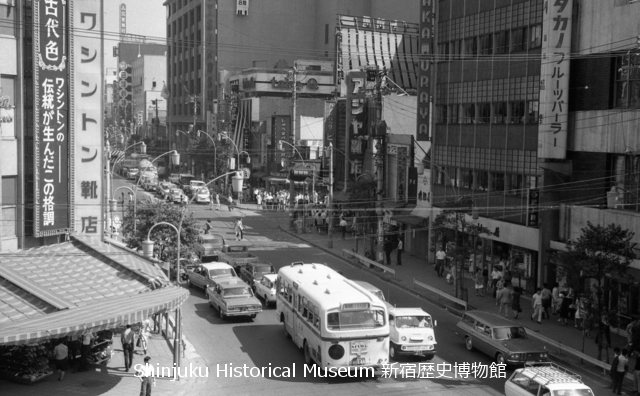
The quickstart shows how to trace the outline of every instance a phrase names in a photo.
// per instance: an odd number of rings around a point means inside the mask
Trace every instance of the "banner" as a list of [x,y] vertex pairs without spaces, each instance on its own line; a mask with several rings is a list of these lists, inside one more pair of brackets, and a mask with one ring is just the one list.
[[102,0],[84,0],[74,2],[72,24],[72,31],[77,32],[72,39],[73,55],[72,59],[73,93],[72,117],[74,121],[73,134],[73,213],[74,231],[78,234],[101,236],[103,231],[102,220],[102,203],[105,192],[103,188],[104,159],[102,146],[103,140],[102,89],[103,51],[103,19]]
[[416,141],[427,141],[431,140],[431,108],[432,102],[431,87],[434,82],[431,81],[434,50],[435,14],[434,6],[435,0],[421,0],[420,10],[419,37],[420,42],[419,47],[419,64],[418,75],[417,98],[418,103],[417,110],[417,118]]
[[571,46],[571,32],[572,0],[554,1],[547,0],[544,4],[543,13],[542,61],[540,87],[540,115],[538,145],[538,157],[550,159],[565,159],[567,142],[570,52]]
[[34,35],[33,39],[34,91],[34,236],[41,237],[68,233],[70,229],[69,182],[69,115],[68,36],[68,25],[67,4],[65,0],[35,0],[33,4],[33,19]]

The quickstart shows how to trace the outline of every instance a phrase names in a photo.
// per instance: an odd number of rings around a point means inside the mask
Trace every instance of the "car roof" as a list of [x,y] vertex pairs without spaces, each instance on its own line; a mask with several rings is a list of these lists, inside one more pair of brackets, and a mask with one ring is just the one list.
[[226,276],[218,279],[214,282],[217,284],[222,288],[238,287],[242,286],[247,287],[249,287],[242,279],[237,277]]
[[389,313],[395,316],[430,316],[428,317],[432,316],[426,312],[422,309],[417,307],[401,307],[403,308],[394,307],[389,310]]
[[208,270],[215,269],[224,269],[229,268],[233,269],[234,268],[227,263],[221,262],[210,262],[208,263],[203,263],[202,266]]
[[493,327],[523,327],[518,323],[510,320],[498,314],[490,312],[480,311],[468,311],[464,314],[471,318],[485,322],[485,324],[489,325]]
[[264,274],[263,277],[268,279],[274,283],[277,278],[277,274]]

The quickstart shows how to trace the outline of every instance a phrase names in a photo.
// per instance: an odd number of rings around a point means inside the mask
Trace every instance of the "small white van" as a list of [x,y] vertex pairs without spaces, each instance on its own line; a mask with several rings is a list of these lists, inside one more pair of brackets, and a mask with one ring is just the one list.
[[435,356],[437,343],[434,330],[438,323],[432,319],[431,315],[420,308],[396,308],[389,310],[390,339],[389,354],[392,359],[397,360],[398,356],[403,355],[408,355],[421,356],[427,359],[431,359]]

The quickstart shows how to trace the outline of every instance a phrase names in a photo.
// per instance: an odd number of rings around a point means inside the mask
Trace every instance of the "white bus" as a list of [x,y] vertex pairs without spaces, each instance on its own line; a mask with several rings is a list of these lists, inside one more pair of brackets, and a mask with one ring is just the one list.
[[385,304],[362,287],[325,265],[296,262],[279,270],[277,284],[276,313],[283,324],[285,332],[304,353],[306,367],[316,364],[326,370],[344,369],[357,369],[361,372],[365,369],[372,373],[377,369],[389,363],[389,335],[388,312]]

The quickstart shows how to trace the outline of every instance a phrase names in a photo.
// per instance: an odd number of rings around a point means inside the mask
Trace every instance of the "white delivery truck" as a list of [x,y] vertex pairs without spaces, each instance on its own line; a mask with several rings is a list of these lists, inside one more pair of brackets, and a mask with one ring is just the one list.
[[399,355],[408,355],[421,356],[427,359],[431,359],[435,356],[437,343],[434,330],[437,324],[427,312],[420,308],[400,308],[396,307],[389,310],[390,339],[389,354],[392,359],[397,360]]

